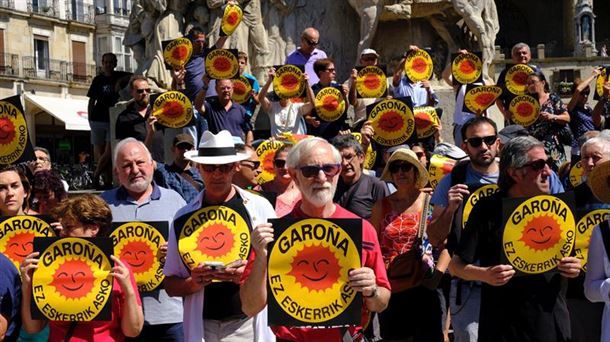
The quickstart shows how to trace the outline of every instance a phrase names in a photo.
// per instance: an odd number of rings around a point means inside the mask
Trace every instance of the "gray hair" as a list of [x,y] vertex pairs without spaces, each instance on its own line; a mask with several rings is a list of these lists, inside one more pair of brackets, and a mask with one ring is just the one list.
[[119,141],[115,147],[113,155],[113,164],[116,168],[117,164],[117,159],[119,151],[120,151],[127,145],[133,143],[138,144],[146,153],[150,161],[152,162],[152,156],[150,152],[144,143],[132,137],[129,137]]
[[309,154],[314,149],[316,145],[320,144],[324,144],[328,146],[331,150],[336,163],[339,164],[341,163],[341,156],[339,152],[334,146],[329,143],[325,139],[317,137],[310,137],[300,141],[292,148],[288,154],[287,158],[286,163],[288,167],[293,169],[297,167],[302,157],[303,156]]
[[527,44],[523,42],[519,42],[512,47],[511,52],[511,56],[518,50],[522,48],[526,48],[531,55],[531,50],[528,44]]
[[354,152],[359,155],[363,155],[364,151],[362,146],[355,137],[351,134],[347,134],[345,135],[338,135],[332,139],[332,145],[340,151],[340,150],[348,148],[353,148]]
[[583,143],[581,149],[581,153],[588,147],[592,145],[598,145],[602,148],[602,152],[605,156],[610,157],[610,138],[603,136],[599,135],[601,136],[594,137],[587,140]]
[[601,131],[599,135],[600,137],[604,137],[608,139],[610,139],[610,131],[609,129],[605,129]]
[[522,167],[529,162],[529,159],[527,153],[534,148],[539,147],[544,149],[544,144],[532,136],[519,136],[512,139],[504,146],[500,157],[498,185],[501,190],[505,191],[509,189],[509,188],[516,183],[508,173],[508,169],[511,168],[516,169]]

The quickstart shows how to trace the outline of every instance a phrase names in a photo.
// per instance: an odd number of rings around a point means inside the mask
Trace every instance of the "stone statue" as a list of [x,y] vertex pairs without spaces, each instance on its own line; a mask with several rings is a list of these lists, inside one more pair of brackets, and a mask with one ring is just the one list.
[[279,65],[283,63],[287,55],[296,49],[296,45],[293,37],[298,35],[296,25],[296,21],[292,12],[296,4],[296,0],[269,0],[263,5],[266,5],[262,11],[266,14],[264,18],[264,22],[267,29],[268,43],[270,54],[268,60],[268,65]]

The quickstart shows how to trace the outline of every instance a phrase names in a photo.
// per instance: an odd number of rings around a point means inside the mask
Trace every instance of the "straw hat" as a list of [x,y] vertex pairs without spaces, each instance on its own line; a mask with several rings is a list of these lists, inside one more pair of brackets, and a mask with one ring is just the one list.
[[408,149],[401,148],[393,152],[386,164],[382,173],[381,180],[388,181],[392,181],[391,174],[389,170],[389,166],[392,162],[400,160],[412,164],[417,170],[418,175],[417,177],[416,184],[420,189],[426,186],[428,182],[428,174],[425,168],[421,164],[418,159],[416,154],[412,150]]
[[597,199],[605,203],[610,203],[610,161],[606,161],[595,166],[587,178],[587,183],[589,187]]
[[235,149],[233,137],[230,132],[226,130],[222,130],[216,136],[209,131],[205,131],[202,135],[198,150],[188,151],[184,153],[185,159],[201,164],[210,164],[214,165],[227,164],[249,159],[249,154],[245,153],[237,153]]

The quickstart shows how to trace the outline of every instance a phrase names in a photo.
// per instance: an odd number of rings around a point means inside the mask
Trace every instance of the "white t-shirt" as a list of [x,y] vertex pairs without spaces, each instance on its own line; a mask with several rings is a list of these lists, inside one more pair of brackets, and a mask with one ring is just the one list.
[[305,121],[302,115],[306,114],[305,109],[305,103],[289,103],[287,107],[282,107],[279,102],[271,102],[271,107],[268,114],[269,114],[271,135],[277,138],[282,132],[290,132],[294,134],[306,134],[306,130]]

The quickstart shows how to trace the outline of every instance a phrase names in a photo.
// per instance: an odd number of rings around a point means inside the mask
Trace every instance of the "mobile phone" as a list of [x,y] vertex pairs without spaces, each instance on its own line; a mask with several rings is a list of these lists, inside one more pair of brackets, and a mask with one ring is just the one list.
[[225,266],[223,262],[215,261],[208,261],[204,262],[204,265],[209,267],[215,270],[221,270],[225,268]]

